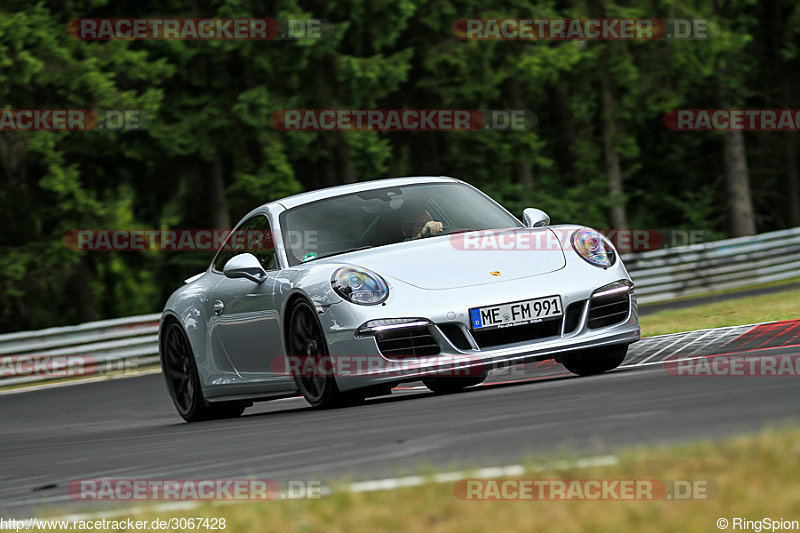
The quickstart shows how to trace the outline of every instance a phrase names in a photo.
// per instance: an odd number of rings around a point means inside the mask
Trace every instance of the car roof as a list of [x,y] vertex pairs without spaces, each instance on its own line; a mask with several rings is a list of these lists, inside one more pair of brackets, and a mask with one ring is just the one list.
[[451,177],[440,176],[436,177],[429,176],[427,177],[410,177],[392,178],[372,180],[337,186],[306,192],[290,196],[264,205],[262,208],[268,208],[274,206],[280,206],[285,209],[289,209],[297,206],[316,201],[346,194],[381,188],[424,183],[460,182],[462,181]]

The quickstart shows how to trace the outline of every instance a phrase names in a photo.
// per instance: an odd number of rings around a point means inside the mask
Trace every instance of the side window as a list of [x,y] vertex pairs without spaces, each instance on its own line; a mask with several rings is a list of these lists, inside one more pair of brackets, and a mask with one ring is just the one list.
[[248,243],[248,251],[257,257],[266,271],[278,269],[273,236],[268,218],[264,215],[258,215],[250,220],[254,223],[250,226],[249,231],[244,240]]
[[268,218],[264,215],[256,215],[245,222],[229,236],[213,263],[213,268],[221,273],[225,264],[236,255],[247,252],[252,253],[261,263],[265,270],[274,270],[278,268],[274,246],[274,242]]

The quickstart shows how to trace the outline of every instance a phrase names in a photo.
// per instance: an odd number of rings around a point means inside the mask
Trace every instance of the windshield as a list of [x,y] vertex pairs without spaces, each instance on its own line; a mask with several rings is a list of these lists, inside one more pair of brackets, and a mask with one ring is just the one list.
[[434,183],[381,188],[329,198],[296,207],[281,214],[281,226],[289,264],[293,265],[356,250],[465,231],[519,227],[521,223],[492,201],[472,188],[460,183]]

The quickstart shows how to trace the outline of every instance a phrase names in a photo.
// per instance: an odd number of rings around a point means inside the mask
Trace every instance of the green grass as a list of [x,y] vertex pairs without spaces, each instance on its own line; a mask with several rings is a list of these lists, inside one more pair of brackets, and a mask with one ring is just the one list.
[[[800,276],[791,278],[764,283],[759,283],[742,287],[729,288],[729,289],[716,290],[676,297],[671,299],[658,302],[653,303],[658,304],[683,301],[689,301],[700,298],[719,296],[733,294],[752,290],[785,286],[800,283]],[[644,307],[649,304],[645,304]]]
[[648,336],[693,330],[800,318],[800,290],[791,290],[770,294],[734,299],[679,309],[661,311],[640,317],[643,336]]
[[621,454],[617,465],[585,468],[550,468],[520,477],[524,479],[618,479],[705,480],[715,487],[711,498],[686,501],[663,499],[652,501],[463,501],[454,496],[454,483],[428,483],[420,486],[384,491],[353,493],[335,488],[331,496],[315,500],[288,500],[216,506],[204,503],[199,509],[174,513],[147,512],[144,517],[184,516],[225,517],[228,532],[271,531],[313,532],[318,531],[429,531],[433,532],[510,531],[570,531],[700,532],[717,531],[716,519],[739,517],[755,520],[765,517],[797,520],[800,515],[800,427],[789,426],[717,442],[705,441],[682,445],[632,449]]

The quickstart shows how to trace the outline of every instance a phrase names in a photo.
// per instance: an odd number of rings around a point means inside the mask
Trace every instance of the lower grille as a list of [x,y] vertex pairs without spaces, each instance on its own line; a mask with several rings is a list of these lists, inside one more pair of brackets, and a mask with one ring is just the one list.
[[478,330],[471,333],[473,337],[480,348],[485,348],[514,343],[551,337],[560,335],[562,321],[562,317],[546,320],[542,322],[485,331]]
[[468,350],[472,348],[468,339],[460,326],[456,324],[439,324],[438,326],[447,339],[457,348],[461,350]]
[[382,355],[389,358],[398,358],[436,355],[440,353],[440,347],[430,332],[427,326],[416,326],[412,327],[398,328],[378,332],[374,335],[379,349]]
[[612,325],[624,321],[628,316],[630,309],[630,298],[628,294],[622,294],[609,297],[594,299],[590,301],[588,323],[588,328],[598,328]]
[[567,306],[565,317],[564,333],[567,334],[573,332],[578,327],[582,311],[586,300],[583,300],[574,302]]

